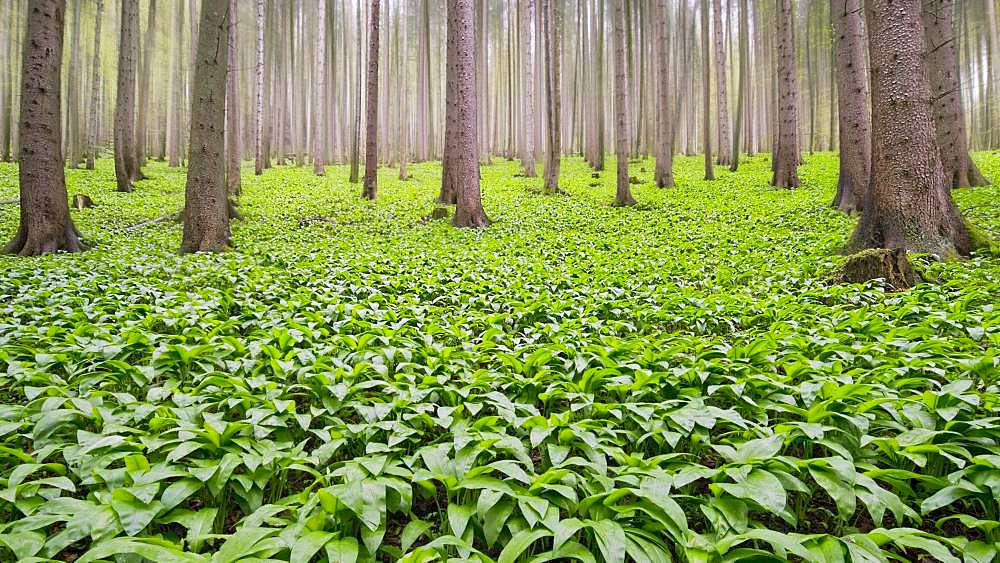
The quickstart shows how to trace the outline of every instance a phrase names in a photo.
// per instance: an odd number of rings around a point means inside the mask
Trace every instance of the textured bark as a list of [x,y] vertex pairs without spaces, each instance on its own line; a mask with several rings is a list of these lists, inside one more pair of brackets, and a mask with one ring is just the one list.
[[237,0],[229,0],[229,9],[230,15],[227,20],[227,38],[228,48],[226,96],[226,107],[225,111],[226,127],[225,139],[226,147],[226,185],[229,198],[235,198],[241,192],[240,164],[241,158],[240,141],[239,86],[236,61],[237,49]]
[[75,168],[79,166],[82,154],[80,140],[80,121],[79,110],[82,69],[80,61],[80,26],[81,20],[80,16],[82,0],[74,0],[73,21],[70,43],[70,57],[67,75],[68,80],[66,105],[67,109],[67,141],[66,146],[67,154],[67,163],[70,168]]
[[525,177],[537,177],[534,151],[535,134],[534,119],[535,112],[534,101],[534,46],[535,0],[524,0],[522,5],[523,11],[520,26],[522,54],[522,103],[521,114],[522,118],[520,158]]
[[[362,77],[362,48],[360,44],[356,46],[356,88],[354,100],[354,119],[352,135],[350,174],[349,182],[353,183],[357,183],[359,178],[358,172],[359,168],[360,146],[361,103]],[[359,3],[357,7],[357,27],[359,39],[363,28],[362,13],[363,15],[363,5]]]
[[20,184],[20,224],[14,239],[5,247],[4,252],[24,256],[32,256],[59,251],[77,252],[82,249],[78,233],[69,214],[68,197],[65,183],[61,145],[61,78],[60,69],[62,57],[65,0],[29,0],[25,49],[22,61],[20,118],[21,124],[19,180]]
[[456,208],[453,224],[458,227],[477,228],[488,226],[489,221],[482,207],[478,158],[477,112],[475,64],[474,13],[473,0],[448,0],[447,59],[447,68],[445,146],[450,153],[446,155],[442,178],[442,193],[449,192],[455,194]]
[[229,44],[227,38],[230,13],[228,0],[202,0],[193,86],[193,96],[190,137],[189,164],[185,194],[184,225],[181,253],[225,250],[229,244],[229,214],[227,192],[225,181],[224,135],[225,125],[225,99]]
[[261,175],[265,166],[263,138],[264,121],[263,123],[264,92],[265,84],[264,80],[265,48],[264,42],[265,34],[265,0],[257,0],[256,5],[256,55],[255,78],[256,83],[254,144],[255,156],[255,175]]
[[616,188],[616,206],[628,206],[636,203],[630,192],[628,166],[629,156],[629,125],[627,101],[628,84],[627,79],[625,22],[626,15],[625,0],[614,0],[613,26],[615,65],[614,97],[615,115],[615,130],[617,167]]
[[832,278],[835,283],[863,283],[876,279],[882,279],[887,290],[896,292],[905,290],[914,286],[919,279],[908,259],[904,249],[867,249],[849,257]]
[[403,130],[400,136],[399,151],[399,180],[408,180],[407,163],[409,158],[411,130],[409,104],[410,95],[409,68],[408,32],[407,27],[400,18],[399,6],[397,6],[397,31],[402,35],[401,44],[401,57],[398,61],[398,73],[401,83],[398,102],[401,122],[403,123]]
[[596,93],[595,105],[596,120],[594,156],[592,166],[596,171],[603,171],[605,167],[605,107],[604,94],[605,90],[604,55],[604,48],[606,36],[605,31],[605,18],[606,8],[604,0],[597,0],[596,5],[596,14],[593,36],[596,47],[595,51]]
[[175,4],[176,11],[174,20],[173,37],[176,37],[174,54],[170,60],[170,76],[175,77],[171,82],[173,86],[173,91],[170,102],[171,108],[168,112],[168,128],[169,132],[168,155],[168,167],[180,167],[183,149],[183,145],[185,82],[182,78],[178,78],[181,74],[183,56],[183,43],[180,39],[184,24],[184,3],[178,0]]
[[927,42],[927,63],[931,86],[932,106],[938,145],[946,177],[952,187],[982,186],[989,184],[969,155],[964,110],[961,97],[961,86],[954,28],[954,0],[924,0],[922,12],[922,20]]
[[117,93],[114,120],[115,124],[114,141],[115,169],[118,192],[131,192],[134,188],[132,182],[138,177],[135,144],[135,129],[136,49],[139,20],[138,0],[121,0],[120,38],[118,52]]
[[654,19],[653,23],[656,54],[656,78],[657,82],[656,95],[656,110],[657,122],[655,150],[656,165],[655,170],[655,180],[658,187],[673,187],[674,183],[672,168],[672,147],[671,140],[672,134],[671,105],[670,101],[671,93],[671,82],[669,58],[669,52],[667,48],[667,16],[669,8],[668,0],[654,0]]
[[871,248],[901,249],[946,257],[969,254],[971,245],[969,231],[952,198],[939,154],[930,103],[931,93],[925,61],[926,46],[920,16],[922,0],[867,0],[869,50],[871,65],[873,152],[872,183],[867,195],[860,221],[847,247],[849,251]]
[[[11,56],[11,46],[13,39],[13,33],[5,26],[1,26],[0,31],[0,160],[9,160],[9,153],[12,105],[11,100],[13,93],[13,70],[9,64]],[[14,6],[12,2],[0,2],[0,21],[7,22],[13,19]]]
[[793,33],[794,13],[791,0],[777,0],[777,9],[778,72],[776,78],[779,84],[777,147],[774,152],[772,185],[781,188],[797,188],[800,183],[797,171],[799,160],[798,121],[798,84]]
[[370,0],[371,7],[370,20],[369,45],[367,84],[366,119],[365,173],[362,193],[362,197],[371,200],[377,199],[377,192],[378,123],[379,119],[378,105],[379,77],[379,52],[380,48],[379,35],[380,17],[379,19],[380,0]]
[[704,103],[702,108],[703,126],[703,146],[705,173],[705,180],[715,180],[713,161],[712,157],[713,153],[711,123],[711,66],[711,54],[709,29],[710,7],[709,0],[702,0],[701,13],[702,63],[702,82]]
[[863,27],[863,0],[831,0],[831,11],[834,27],[836,59],[837,96],[839,117],[840,153],[840,167],[837,193],[832,207],[848,214],[861,211],[870,181],[871,165],[871,119],[868,106],[869,100],[868,79],[865,72],[866,58],[865,50],[866,46]]
[[732,139],[729,122],[727,73],[726,54],[723,31],[722,0],[712,0],[713,9],[716,87],[717,109],[716,117],[717,121],[716,131],[718,143],[718,149],[717,164],[725,166],[731,165],[733,160]]
[[733,172],[738,171],[740,160],[740,153],[741,137],[746,129],[748,152],[750,152],[752,131],[751,127],[752,119],[746,119],[749,115],[748,108],[750,104],[749,95],[751,90],[749,66],[749,22],[750,14],[747,0],[740,0],[739,43],[739,84],[737,98],[737,110],[734,125],[734,132],[732,150],[732,162],[729,170]]
[[551,194],[560,192],[559,181],[561,153],[561,71],[560,67],[561,49],[561,14],[559,10],[560,0],[541,0],[541,9],[543,29],[546,98],[547,136],[546,159],[544,174],[544,191]]
[[[317,5],[316,38],[316,45],[315,84],[313,92],[313,103],[316,108],[322,107],[326,97],[326,38],[325,3],[320,1]],[[313,162],[314,174],[321,176],[325,174],[324,159],[326,151],[326,145],[324,141],[326,129],[323,111],[316,111],[313,117]]]
[[[156,50],[155,38],[157,34],[156,27],[156,0],[150,0],[144,46],[139,63],[139,78],[136,102],[135,160],[137,179],[142,177],[141,167],[145,165],[147,154],[147,117],[149,109],[148,100],[150,96],[149,86],[153,54]],[[136,42],[138,45],[138,26],[137,28]]]
[[101,41],[101,32],[103,17],[104,0],[96,0],[94,43],[91,76],[91,90],[89,103],[86,157],[86,169],[93,171],[96,157],[98,133],[98,113],[101,91],[100,61]]

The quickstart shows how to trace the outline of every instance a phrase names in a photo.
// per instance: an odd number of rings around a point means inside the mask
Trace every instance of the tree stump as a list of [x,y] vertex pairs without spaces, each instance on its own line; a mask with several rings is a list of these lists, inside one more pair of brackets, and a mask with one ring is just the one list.
[[93,203],[92,199],[88,195],[78,193],[74,195],[74,207],[78,210],[80,210],[93,207]]
[[894,292],[903,291],[913,287],[920,279],[913,268],[904,249],[891,249],[877,248],[864,250],[849,256],[833,277],[834,283],[863,283],[876,279],[883,279],[887,290]]

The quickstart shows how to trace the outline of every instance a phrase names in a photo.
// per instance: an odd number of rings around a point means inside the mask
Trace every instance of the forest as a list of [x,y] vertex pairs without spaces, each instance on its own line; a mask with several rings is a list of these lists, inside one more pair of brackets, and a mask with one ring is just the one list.
[[1000,563],[1000,0],[0,0],[0,562],[231,563],[237,562],[726,563]]

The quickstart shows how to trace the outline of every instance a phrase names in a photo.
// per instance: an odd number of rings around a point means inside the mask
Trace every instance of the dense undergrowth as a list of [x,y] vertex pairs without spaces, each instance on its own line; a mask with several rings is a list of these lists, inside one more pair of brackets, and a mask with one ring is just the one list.
[[[699,158],[677,159],[677,189],[652,187],[652,162],[634,163],[636,207],[613,208],[613,165],[597,180],[579,158],[565,161],[564,196],[541,196],[538,180],[516,178],[516,164],[498,160],[483,170],[488,230],[456,230],[445,220],[428,220],[440,175],[439,164],[411,165],[413,181],[399,182],[393,169],[382,170],[379,201],[364,202],[342,166],[317,179],[308,168],[276,167],[257,179],[245,168],[242,220],[234,226],[235,253],[179,256],[180,226],[171,220],[125,229],[182,207],[183,173],[153,162],[135,194],[115,194],[111,162],[101,161],[97,172],[68,171],[69,190],[90,194],[98,206],[72,214],[94,249],[79,255],[0,259],[0,560],[239,561],[691,561],[992,561],[1000,546],[1000,260],[992,257],[921,266],[928,282],[902,293],[824,282],[854,221],[829,209],[836,180],[836,157],[818,154],[806,157],[800,191],[773,190],[765,156],[712,183],[702,182]],[[974,223],[1000,236],[1000,187],[956,191],[959,204]],[[0,199],[16,195],[16,166],[0,164]],[[7,239],[16,229],[17,207],[0,206],[0,235]],[[980,156],[986,174],[1000,180],[1000,157]]]

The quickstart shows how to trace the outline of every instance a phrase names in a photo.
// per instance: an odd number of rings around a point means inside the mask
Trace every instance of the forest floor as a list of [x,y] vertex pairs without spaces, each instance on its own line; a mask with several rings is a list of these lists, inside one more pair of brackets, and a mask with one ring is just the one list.
[[[112,161],[100,160],[97,171],[68,170],[68,191],[92,196],[96,207],[71,213],[92,249],[82,254],[0,259],[0,559],[40,557],[87,562],[129,552],[151,560],[225,563],[250,558],[309,561],[473,559],[487,561],[756,561],[792,559],[833,562],[902,560],[988,561],[1000,547],[1000,258],[980,254],[967,261],[916,265],[928,281],[907,292],[887,294],[876,281],[863,286],[827,283],[855,220],[830,209],[838,173],[835,154],[806,155],[799,191],[772,189],[767,155],[753,157],[736,175],[718,167],[719,180],[705,183],[699,157],[678,157],[674,190],[652,185],[653,161],[633,163],[635,207],[613,208],[614,160],[597,179],[578,157],[564,161],[562,196],[542,196],[539,179],[519,178],[517,164],[499,159],[482,170],[485,208],[493,223],[487,230],[455,230],[447,219],[429,220],[439,186],[439,163],[410,165],[412,180],[400,182],[395,169],[380,169],[378,201],[363,201],[344,166],[329,166],[321,179],[308,168],[276,167],[257,177],[245,166],[240,220],[233,226],[233,253],[179,256],[181,226],[171,216],[183,206],[184,171],[151,161],[134,194],[115,193]],[[957,190],[954,195],[970,221],[1000,239],[1000,186]],[[17,196],[17,166],[0,163],[0,200]],[[17,228],[17,205],[0,205],[0,238],[8,240]],[[987,176],[1000,184],[1000,154],[976,156]]]

